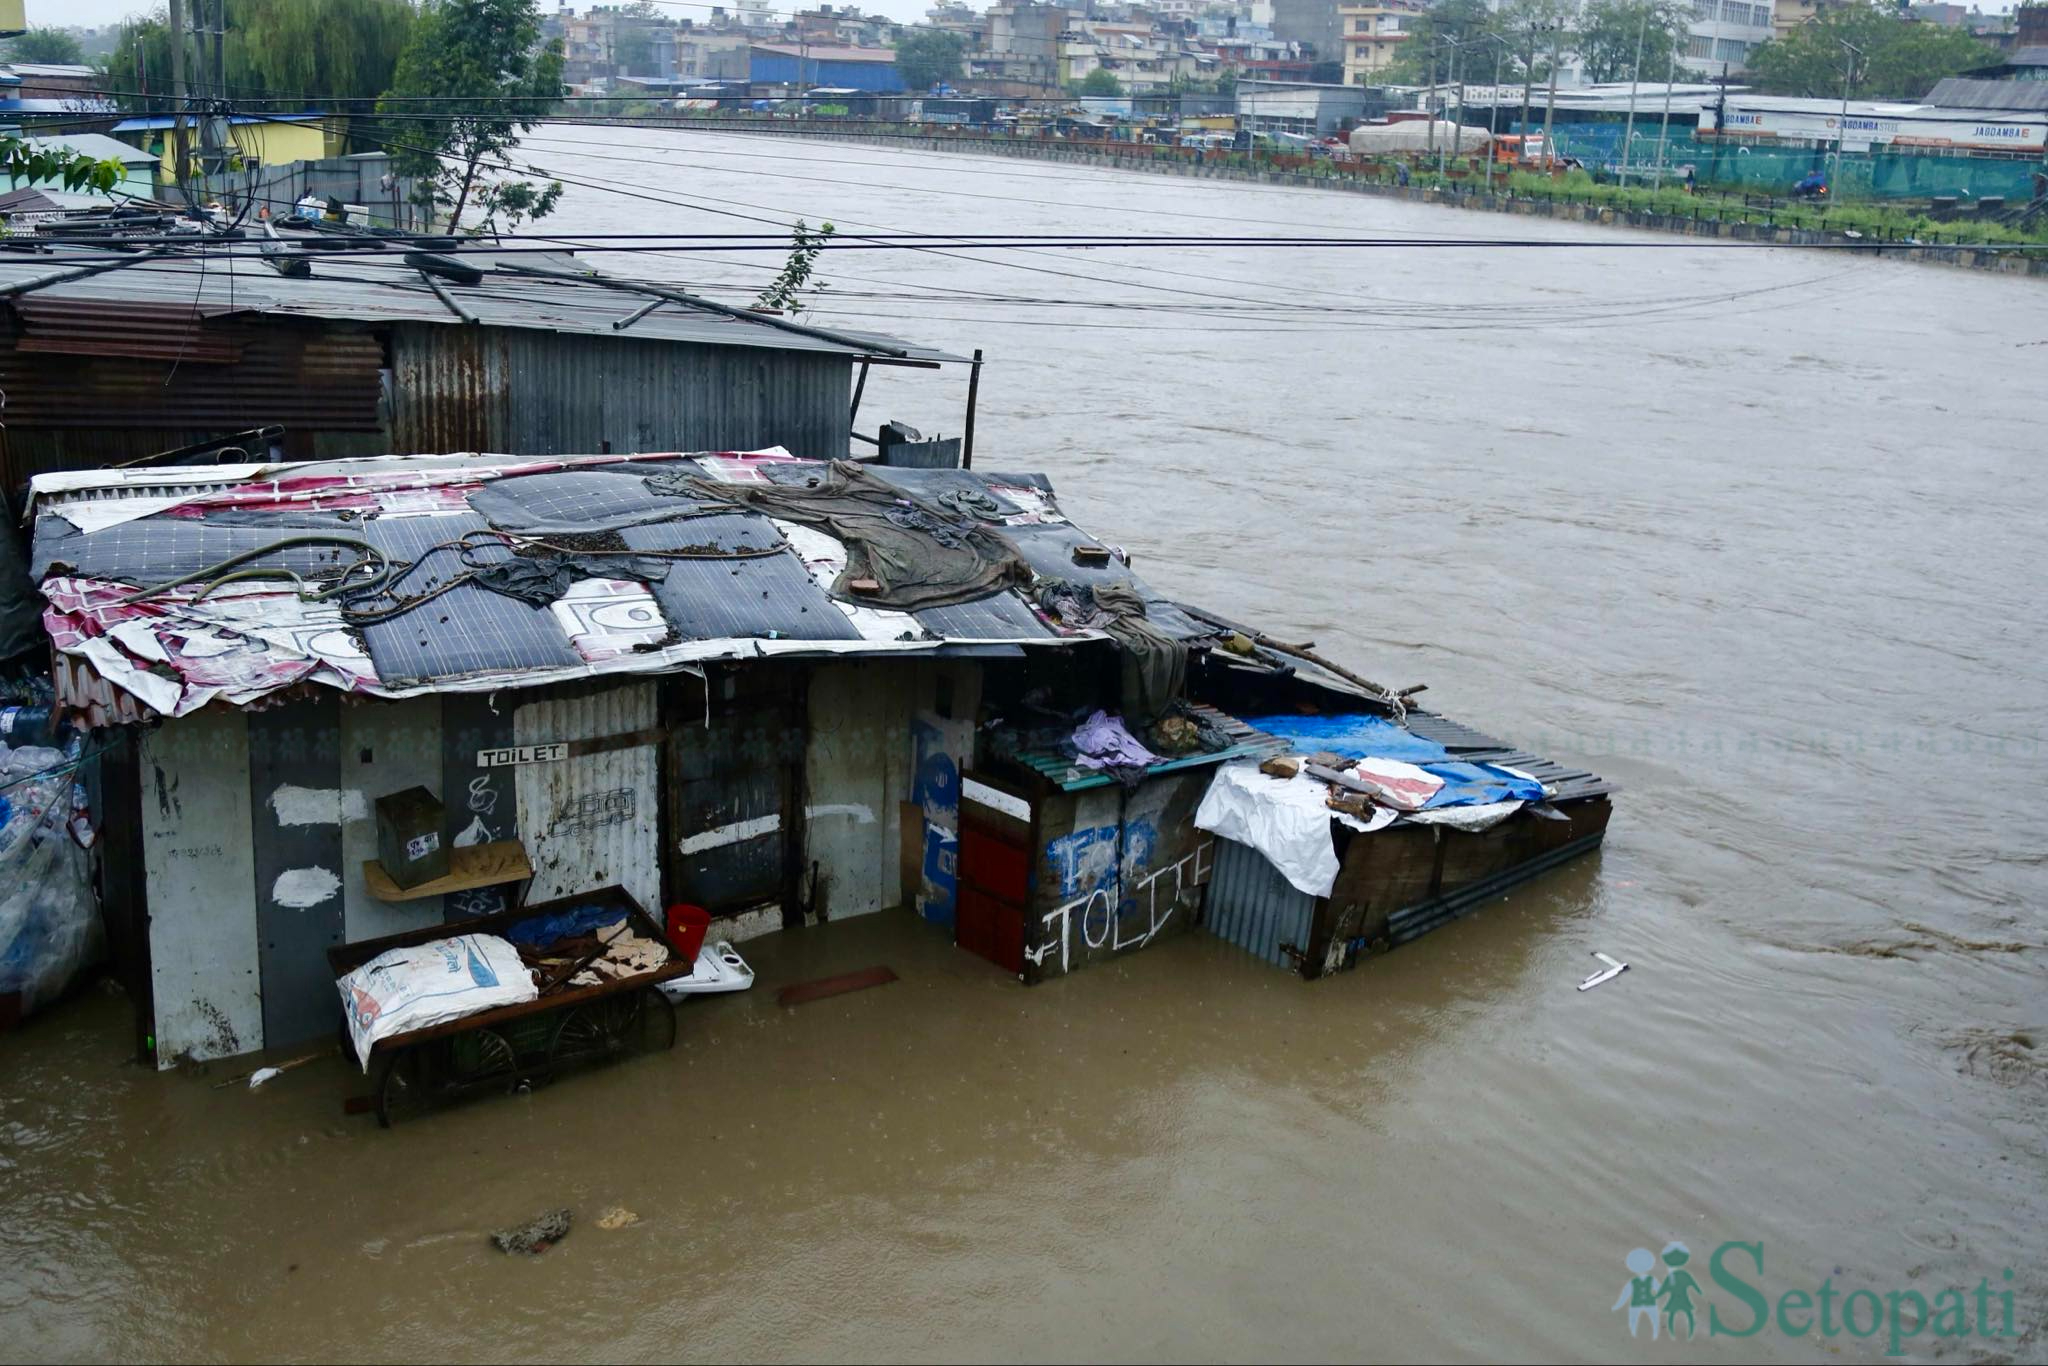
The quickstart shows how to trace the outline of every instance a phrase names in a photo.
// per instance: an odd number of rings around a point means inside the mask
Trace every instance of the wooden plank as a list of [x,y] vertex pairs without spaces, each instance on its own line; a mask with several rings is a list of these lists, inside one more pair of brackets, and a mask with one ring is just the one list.
[[899,976],[886,966],[879,966],[785,987],[778,992],[777,1005],[793,1006],[897,981]]
[[[522,842],[514,839],[450,850],[450,873],[401,890],[376,860],[364,860],[362,867],[363,882],[371,895],[386,902],[405,902],[449,893],[522,881],[533,876],[533,868]],[[474,917],[463,924],[473,923]]]

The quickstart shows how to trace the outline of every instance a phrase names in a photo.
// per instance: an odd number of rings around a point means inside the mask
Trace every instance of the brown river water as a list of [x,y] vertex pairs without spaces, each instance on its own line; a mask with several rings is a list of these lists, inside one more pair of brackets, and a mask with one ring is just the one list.
[[[1744,1242],[1728,1263],[1757,1294],[1968,1291],[2013,1292],[2015,1337],[1905,1338],[1910,1358],[2040,1360],[2048,1305],[2048,1048],[2042,738],[2048,719],[2040,382],[2048,291],[2035,283],[1798,250],[1707,250],[1672,239],[1324,194],[878,147],[655,131],[545,127],[526,148],[540,166],[653,198],[572,186],[552,229],[584,233],[765,231],[687,204],[863,231],[1264,233],[1543,238],[1589,247],[828,254],[814,320],[986,352],[976,465],[1048,472],[1076,520],[1128,548],[1157,587],[1303,640],[1480,727],[1625,783],[1605,849],[1359,971],[1308,985],[1200,934],[1029,991],[892,913],[752,942],[756,991],[688,1006],[677,1050],[383,1132],[338,1107],[357,1084],[341,1061],[300,1068],[257,1092],[127,1065],[126,1003],[95,989],[0,1042],[0,1358],[422,1359],[1873,1359],[1891,1344],[1841,1333],[1633,1341],[1615,1304],[1630,1249],[1688,1243],[1704,1303],[1741,1329],[1752,1311],[1708,1272],[1715,1248]],[[965,376],[878,373],[861,412],[957,433]],[[604,263],[706,288],[760,282],[776,258],[617,257]],[[775,985],[884,961],[897,984],[782,1011]],[[565,1204],[578,1227],[542,1258],[500,1256],[485,1232]],[[1632,964],[1619,980],[1578,993],[1598,949]]]

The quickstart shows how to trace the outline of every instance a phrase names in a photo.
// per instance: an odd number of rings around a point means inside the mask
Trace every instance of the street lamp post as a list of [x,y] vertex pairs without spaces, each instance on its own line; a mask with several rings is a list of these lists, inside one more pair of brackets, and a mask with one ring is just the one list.
[[1485,184],[1486,193],[1490,195],[1496,154],[1490,138],[1498,135],[1500,90],[1501,86],[1501,66],[1507,42],[1499,33],[1485,33],[1476,42],[1493,42],[1496,52],[1493,84],[1488,103],[1490,141],[1484,152],[1486,159]]
[[1626,188],[1632,151],[1633,126],[1635,118],[1641,64],[1649,14],[1646,8],[1639,29],[1639,36],[1632,71],[1630,96],[1621,155],[1619,183]]
[[1664,168],[1671,110],[1672,87],[1675,82],[1676,42],[1672,45],[1667,72],[1667,78],[1653,189],[1660,190]]
[[1849,100],[1856,59],[1863,55],[1861,49],[1838,36],[1836,40],[1849,54],[1845,69],[1841,110],[1838,122],[1838,132],[1833,171],[1830,177],[1830,198],[1839,200],[1842,158],[1846,137]]

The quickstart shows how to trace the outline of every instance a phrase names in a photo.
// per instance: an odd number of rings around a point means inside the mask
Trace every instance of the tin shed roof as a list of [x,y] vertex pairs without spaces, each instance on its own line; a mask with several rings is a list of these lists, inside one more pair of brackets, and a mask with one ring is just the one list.
[[[308,682],[381,697],[530,686],[604,674],[676,671],[701,661],[787,654],[860,654],[1029,647],[1099,637],[1050,625],[1020,586],[949,605],[902,612],[846,600],[830,591],[847,563],[847,544],[829,533],[753,511],[702,505],[657,484],[694,477],[728,484],[802,484],[828,470],[778,451],[574,456],[394,456],[330,462],[98,471],[38,476],[31,497],[36,520],[32,573],[49,605],[44,614],[65,677],[84,680],[72,706],[120,714],[95,684],[102,680],[156,714],[181,716],[216,700],[239,706]],[[1077,564],[1071,546],[1090,540],[1062,515],[1043,476],[865,467],[898,489],[913,515],[967,504],[1041,576],[1137,586],[1157,627],[1186,639],[1216,633],[1143,587],[1122,563]],[[542,607],[484,586],[465,571],[508,562],[541,547],[611,554],[622,577],[583,576]],[[350,593],[320,593],[368,551],[407,569],[391,613]]]
[[[963,357],[880,334],[832,328],[828,337],[790,330],[771,318],[737,318],[645,293],[681,287],[600,273],[569,253],[471,245],[441,253],[481,272],[473,284],[441,277],[436,282],[447,301],[405,257],[413,247],[313,233],[287,235],[286,240],[330,249],[308,254],[311,276],[286,278],[254,258],[254,240],[174,252],[96,274],[41,284],[36,281],[110,260],[107,242],[57,245],[42,253],[10,253],[0,261],[0,294],[101,306],[116,318],[134,303],[173,306],[198,319],[260,314],[350,323],[411,322],[456,326],[478,325],[658,341],[819,353],[922,366],[965,362]],[[343,253],[331,249],[353,241],[356,248]]]

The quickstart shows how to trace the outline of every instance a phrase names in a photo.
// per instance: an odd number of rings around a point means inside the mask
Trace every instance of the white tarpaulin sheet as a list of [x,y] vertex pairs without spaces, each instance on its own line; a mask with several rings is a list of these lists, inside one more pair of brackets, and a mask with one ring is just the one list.
[[1376,831],[1396,819],[1396,812],[1381,808],[1367,821],[1331,810],[1326,803],[1330,788],[1304,774],[1285,780],[1261,772],[1256,762],[1225,764],[1216,774],[1194,818],[1196,827],[1257,849],[1299,892],[1318,897],[1329,895],[1340,867],[1329,828],[1333,817],[1362,832]]

